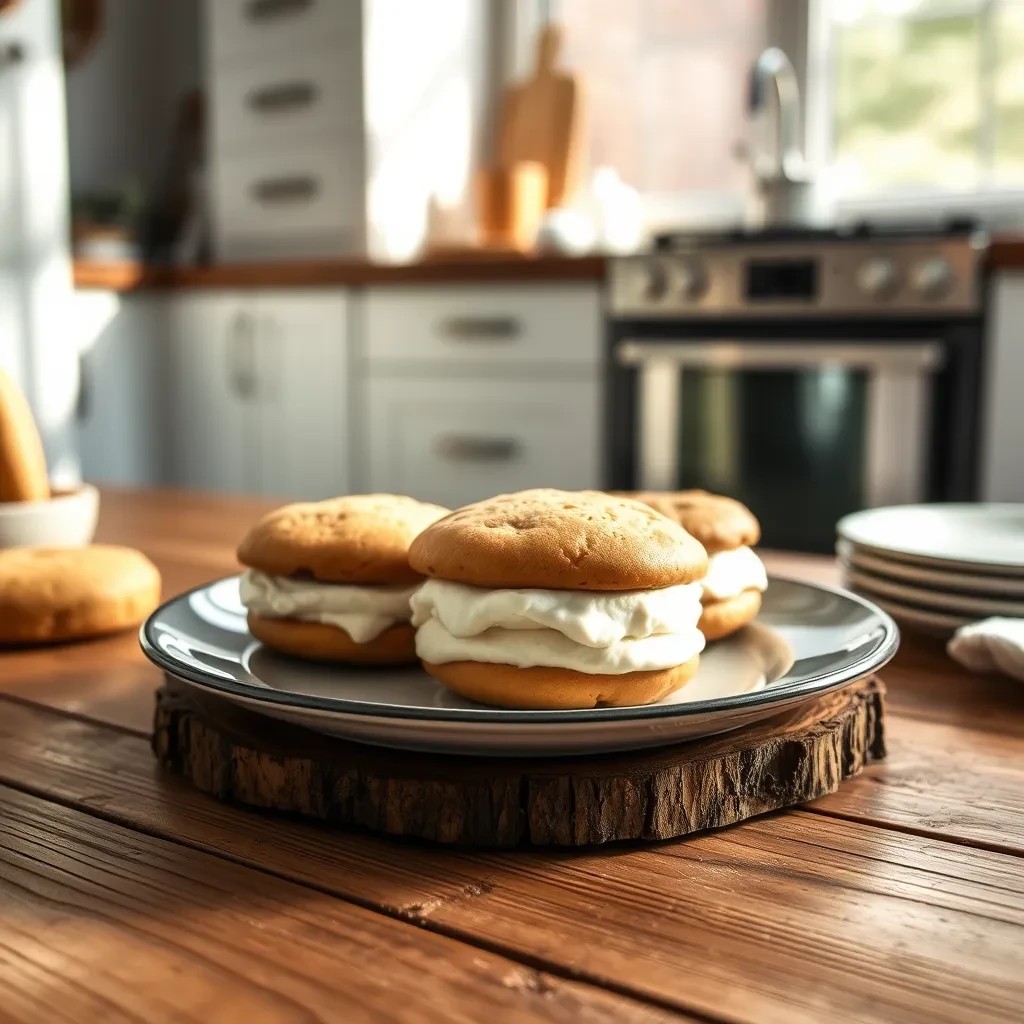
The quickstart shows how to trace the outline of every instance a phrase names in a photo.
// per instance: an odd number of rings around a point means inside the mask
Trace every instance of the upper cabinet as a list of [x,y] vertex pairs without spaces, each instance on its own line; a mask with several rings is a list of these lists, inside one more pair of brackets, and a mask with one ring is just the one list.
[[307,290],[282,292],[195,292],[176,297],[169,309],[168,366],[168,472],[172,483],[190,488],[255,493],[286,498],[320,498],[350,490],[347,438],[349,433],[348,300],[343,292]]
[[211,100],[209,140],[213,240],[216,257],[223,260],[337,256],[367,252],[378,258],[404,258],[417,253],[426,235],[431,209],[457,207],[468,202],[471,169],[477,156],[486,45],[485,5],[475,0],[434,0],[423,4],[397,0],[206,0],[207,71]]

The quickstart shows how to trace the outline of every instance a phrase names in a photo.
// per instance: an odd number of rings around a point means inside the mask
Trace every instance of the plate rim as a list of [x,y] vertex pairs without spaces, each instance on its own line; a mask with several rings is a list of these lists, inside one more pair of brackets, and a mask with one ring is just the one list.
[[836,525],[837,536],[859,548],[906,562],[934,567],[946,567],[954,569],[965,569],[997,576],[1019,576],[1024,570],[1024,562],[1018,562],[954,558],[919,553],[894,546],[886,546],[851,535],[848,531],[850,522],[862,517],[897,511],[931,509],[1016,509],[1024,512],[1024,504],[1011,502],[932,502],[928,503],[886,506],[864,509],[843,516]]
[[903,619],[910,626],[921,629],[941,630],[950,635],[958,629],[978,620],[972,616],[959,616],[934,610],[917,607],[910,604],[883,597],[878,597],[886,606],[894,609],[894,613],[887,613]]
[[[167,657],[148,634],[156,620],[168,607],[225,581],[238,578],[240,574],[231,574],[187,589],[163,602],[146,618],[139,631],[139,642],[144,655],[160,670],[211,691],[250,698],[259,702],[289,709],[330,711],[379,718],[476,723],[492,726],[501,722],[518,725],[537,723],[607,722],[686,717],[776,703],[783,697],[824,693],[878,670],[892,659],[900,643],[899,627],[891,615],[872,601],[847,589],[776,575],[769,575],[769,587],[772,580],[796,585],[843,598],[868,609],[880,618],[884,631],[878,646],[839,673],[824,672],[794,683],[768,687],[727,698],[720,698],[676,704],[560,710],[534,710],[491,708],[416,708],[387,704],[369,705],[365,702],[262,688],[210,676]],[[730,701],[727,708],[721,707],[724,700]]]
[[930,564],[905,561],[856,544],[844,538],[838,538],[835,547],[837,557],[843,568],[850,567],[901,582],[920,587],[926,586],[946,588],[945,593],[971,594],[1002,599],[1009,595],[1024,601],[1024,572],[1020,575],[972,572],[952,566],[940,567]]
[[871,600],[876,596],[889,600],[943,614],[969,617],[974,615],[1003,616],[1014,618],[1024,618],[1024,600],[1000,599],[966,593],[930,590],[921,585],[915,587],[908,582],[887,579],[880,575],[854,565],[844,566],[845,577],[859,593]]

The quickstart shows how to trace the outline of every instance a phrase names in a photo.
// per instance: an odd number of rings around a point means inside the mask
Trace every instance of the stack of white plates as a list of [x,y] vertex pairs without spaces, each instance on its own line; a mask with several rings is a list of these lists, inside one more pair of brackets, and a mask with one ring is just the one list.
[[874,509],[850,515],[839,521],[837,549],[849,586],[877,604],[905,626],[946,636],[962,625],[993,616],[1024,617],[1024,505],[979,503],[902,506]]

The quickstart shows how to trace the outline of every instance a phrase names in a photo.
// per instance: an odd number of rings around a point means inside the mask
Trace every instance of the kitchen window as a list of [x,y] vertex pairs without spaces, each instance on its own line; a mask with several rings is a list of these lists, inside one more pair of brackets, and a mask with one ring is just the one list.
[[832,186],[840,197],[932,191],[983,193],[1024,186],[1024,2],[1020,0],[818,0],[810,50],[814,83],[814,62],[821,80],[817,94],[826,107],[818,122],[826,136],[824,148]]
[[1020,216],[1024,205],[1024,0],[642,0],[518,0],[515,65],[521,73],[532,63],[531,37],[546,16],[560,23],[565,29],[564,63],[584,75],[589,99],[589,167],[610,164],[644,195],[651,221],[713,220],[741,214],[749,170],[738,153],[748,133],[745,108],[750,65],[763,46],[778,43],[792,56],[804,88],[807,145],[818,189],[839,214],[892,210],[896,216],[991,209]]

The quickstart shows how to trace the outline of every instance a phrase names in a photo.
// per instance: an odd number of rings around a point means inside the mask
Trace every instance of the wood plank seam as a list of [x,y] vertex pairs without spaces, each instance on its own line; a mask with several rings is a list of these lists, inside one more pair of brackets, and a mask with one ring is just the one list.
[[84,713],[37,702],[25,697],[0,692],[0,702],[6,702],[74,721],[83,722],[101,728],[108,729],[123,734],[146,739],[150,736],[146,731],[137,729],[117,723],[107,721]]
[[885,828],[892,831],[928,839],[935,839],[956,845],[1024,859],[1024,849],[980,839],[963,837],[944,832],[893,822],[884,822],[862,815],[838,811],[828,808],[818,808],[812,802],[802,806],[803,810],[823,817]]

